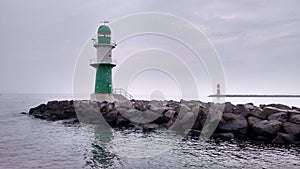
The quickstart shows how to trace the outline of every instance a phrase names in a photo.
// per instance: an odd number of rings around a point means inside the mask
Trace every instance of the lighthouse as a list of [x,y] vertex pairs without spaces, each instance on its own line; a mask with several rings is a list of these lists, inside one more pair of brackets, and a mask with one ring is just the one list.
[[112,49],[115,48],[116,44],[111,40],[111,32],[110,28],[106,25],[107,21],[105,21],[102,25],[98,27],[97,34],[97,39],[93,39],[94,41],[94,47],[95,47],[97,51],[96,58],[91,59],[90,64],[90,65],[96,69],[96,74],[94,92],[96,94],[108,94],[112,93],[113,88],[112,87],[112,68],[116,66],[116,61],[112,59]]

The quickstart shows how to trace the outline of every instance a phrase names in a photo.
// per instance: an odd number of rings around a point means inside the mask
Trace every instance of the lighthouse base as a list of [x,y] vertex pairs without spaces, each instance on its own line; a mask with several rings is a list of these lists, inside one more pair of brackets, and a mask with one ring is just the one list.
[[93,93],[92,95],[91,93],[90,100],[95,101],[104,102],[102,101],[115,102],[113,101],[119,102],[123,102],[130,101],[127,98],[120,94],[108,93]]

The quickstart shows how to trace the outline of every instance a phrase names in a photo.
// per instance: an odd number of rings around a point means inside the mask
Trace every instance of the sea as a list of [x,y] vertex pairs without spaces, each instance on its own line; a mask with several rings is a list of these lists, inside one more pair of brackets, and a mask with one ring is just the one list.
[[[72,95],[52,94],[0,94],[0,169],[31,169],[44,168],[48,169],[115,168],[141,169],[152,168],[156,169],[165,168],[213,168],[220,169],[224,168],[277,169],[279,168],[300,169],[300,147],[290,146],[285,146],[263,145],[249,142],[231,141],[216,141],[208,139],[203,140],[191,139],[171,134],[165,131],[150,132],[146,133],[138,129],[126,130],[115,130],[89,124],[67,125],[61,122],[51,122],[33,118],[27,115],[21,114],[21,112],[28,112],[30,108],[51,100],[67,100],[72,99]],[[299,98],[288,99],[280,98],[260,98],[257,100],[238,100],[238,98],[234,98],[233,103],[241,103],[250,102],[263,104],[272,103],[282,103],[292,106],[299,106],[300,102]]]

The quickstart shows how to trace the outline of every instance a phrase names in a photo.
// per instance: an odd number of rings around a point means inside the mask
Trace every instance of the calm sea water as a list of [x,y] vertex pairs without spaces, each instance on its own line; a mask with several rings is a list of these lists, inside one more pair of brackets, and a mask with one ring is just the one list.
[[[56,99],[70,99],[70,96],[58,95],[28,95],[2,94],[0,97],[0,169],[11,169],[18,168],[22,169],[33,168],[65,168],[69,169],[84,168],[300,168],[300,148],[294,147],[277,147],[257,145],[249,143],[227,142],[222,142],[218,143],[211,140],[203,142],[195,140],[185,140],[175,135],[166,134],[164,131],[153,133],[143,133],[139,131],[114,131],[106,130],[99,126],[88,125],[68,126],[64,125],[60,122],[49,122],[32,118],[19,113],[23,111],[27,112],[30,107]],[[278,100],[273,102],[286,102]],[[290,104],[297,106],[297,104]]]

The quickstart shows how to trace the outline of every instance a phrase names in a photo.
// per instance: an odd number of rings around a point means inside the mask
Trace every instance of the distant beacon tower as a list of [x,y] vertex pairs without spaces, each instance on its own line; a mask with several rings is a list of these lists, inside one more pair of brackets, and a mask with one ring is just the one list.
[[221,95],[220,90],[220,84],[217,84],[217,95]]
[[97,40],[93,38],[94,42],[94,46],[97,50],[97,57],[91,60],[90,65],[96,69],[95,89],[94,90],[95,93],[112,93],[112,68],[116,66],[116,62],[112,59],[112,49],[115,48],[116,44],[111,42],[111,32],[110,28],[106,25],[104,24],[108,23],[108,21],[104,21],[103,25],[99,26],[97,33],[98,33],[98,37]]

